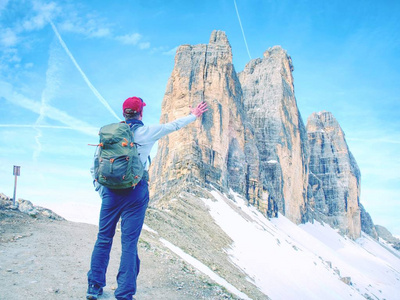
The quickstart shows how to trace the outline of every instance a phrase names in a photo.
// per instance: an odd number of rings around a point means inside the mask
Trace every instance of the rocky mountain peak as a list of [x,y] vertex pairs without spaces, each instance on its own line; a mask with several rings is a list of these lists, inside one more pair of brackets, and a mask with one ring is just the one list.
[[282,48],[282,47],[278,45],[279,46],[274,46],[266,50],[263,55],[264,59],[278,60],[287,61],[287,63],[291,72],[295,71],[294,70],[291,57],[287,54],[287,51]]
[[263,57],[265,58],[272,57],[270,56],[282,55],[287,56],[287,51],[283,49],[280,45],[276,45],[274,46],[269,48],[263,53]]
[[315,112],[310,115],[307,121],[307,127],[308,131],[312,131],[328,129],[330,128],[333,129],[333,128],[338,131],[343,132],[338,122],[335,118],[331,112],[326,111],[322,111],[320,112]]
[[[259,203],[267,208],[267,215],[274,216],[279,211],[296,223],[302,222],[305,217],[305,197],[307,186],[307,137],[305,128],[298,109],[294,93],[291,59],[279,45],[269,49],[264,53],[264,57],[250,61],[239,75],[241,85],[243,93],[243,101],[247,116],[254,129],[257,145],[260,155],[260,178],[262,190]],[[295,177],[299,180],[291,180]]]
[[[168,122],[188,113],[188,106],[193,106],[202,101],[207,101],[210,110],[201,118],[203,119],[159,141],[159,150],[153,164],[152,172],[158,183],[156,187],[158,191],[168,191],[174,184],[183,180],[189,182],[197,181],[202,184],[211,183],[223,190],[228,190],[229,176],[227,161],[233,161],[244,156],[244,115],[242,107],[240,84],[233,66],[231,48],[224,32],[215,30],[210,37],[210,44],[191,45],[182,46],[178,49],[175,59],[175,65],[168,83],[162,106],[161,123]],[[242,172],[238,177],[244,178],[246,172]],[[243,190],[245,186],[243,179],[240,185]],[[245,164],[244,159],[239,159],[240,164]]]
[[324,111],[312,114],[305,127],[296,102],[292,72],[293,66],[291,58],[283,48],[278,45],[268,49],[261,58],[251,60],[238,75],[234,69],[230,44],[225,33],[221,31],[213,31],[208,44],[179,46],[175,59],[175,65],[168,83],[162,105],[161,123],[169,122],[188,113],[188,107],[205,100],[210,108],[201,119],[159,141],[159,148],[150,170],[152,179],[151,189],[152,197],[155,202],[162,198],[168,203],[168,195],[177,189],[191,190],[196,186],[212,186],[228,195],[233,191],[245,197],[250,205],[254,205],[267,217],[277,217],[279,212],[297,224],[315,219],[321,220],[328,223],[354,238],[360,237],[361,228],[359,199],[360,193],[360,173],[356,162],[348,148],[343,131],[332,113]]
[[209,44],[212,45],[229,46],[227,47],[231,48],[230,44],[225,32],[224,31],[214,30],[211,34],[209,41]]
[[357,164],[347,145],[343,131],[332,113],[324,111],[317,113],[313,113],[308,119],[307,125],[308,139],[310,147],[310,156],[309,167],[310,173],[309,182],[313,197],[312,204],[316,218],[326,222],[337,227],[343,232],[354,238],[359,237],[361,232],[361,218],[359,198],[360,196],[360,172]]

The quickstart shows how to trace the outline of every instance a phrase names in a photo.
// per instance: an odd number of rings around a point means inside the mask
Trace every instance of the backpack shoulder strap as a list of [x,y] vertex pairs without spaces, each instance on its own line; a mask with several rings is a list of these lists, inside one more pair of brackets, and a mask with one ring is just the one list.
[[[145,126],[142,124],[135,124],[131,126],[131,129],[133,132],[140,127]],[[149,168],[151,164],[151,158],[149,154],[148,157],[144,165],[145,167],[147,163],[148,160],[149,164]]]
[[138,128],[144,126],[143,124],[135,124],[131,126],[131,128],[133,132]]

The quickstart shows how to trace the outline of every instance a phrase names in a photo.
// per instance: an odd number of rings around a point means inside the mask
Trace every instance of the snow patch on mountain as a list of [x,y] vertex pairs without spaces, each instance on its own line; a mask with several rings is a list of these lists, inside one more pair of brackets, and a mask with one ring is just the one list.
[[201,262],[185,252],[181,249],[168,241],[160,237],[160,241],[168,248],[176,254],[187,262],[219,284],[224,287],[230,292],[244,300],[252,300],[248,296],[229,283],[214,272],[208,267]]
[[248,275],[248,280],[252,282],[264,293],[273,299],[362,299],[369,297],[380,299],[395,299],[400,289],[400,260],[377,242],[365,235],[355,241],[341,235],[327,224],[315,223],[309,223],[298,226],[280,214],[278,218],[269,220],[237,194],[233,193],[234,202],[216,190],[211,192],[215,199],[202,199],[215,221],[230,237],[234,241],[230,248],[226,250],[232,262]]

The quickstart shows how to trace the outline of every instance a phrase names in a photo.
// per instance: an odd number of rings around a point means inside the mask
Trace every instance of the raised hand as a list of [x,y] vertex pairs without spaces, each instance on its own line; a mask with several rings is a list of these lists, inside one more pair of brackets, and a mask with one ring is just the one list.
[[204,101],[202,101],[202,102],[198,104],[196,108],[192,108],[191,106],[191,113],[197,117],[199,117],[205,112],[208,110],[207,106],[208,106],[206,102]]

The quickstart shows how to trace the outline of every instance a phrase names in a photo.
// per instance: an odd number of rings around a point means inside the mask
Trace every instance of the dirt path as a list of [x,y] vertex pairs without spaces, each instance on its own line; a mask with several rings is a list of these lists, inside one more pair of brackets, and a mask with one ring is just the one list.
[[[85,299],[87,284],[86,274],[88,270],[91,252],[96,238],[97,230],[96,226],[86,224],[52,220],[41,216],[34,218],[17,211],[2,209],[0,213],[0,300],[27,299]],[[186,300],[195,299],[236,299],[208,278],[180,259],[163,246],[151,233],[143,231],[139,244],[139,253],[141,260],[141,271],[138,281],[138,292],[135,298],[139,300],[156,299]],[[115,277],[118,269],[120,252],[120,233],[116,233],[107,276],[107,286],[101,299],[114,299],[113,290],[116,286]]]

